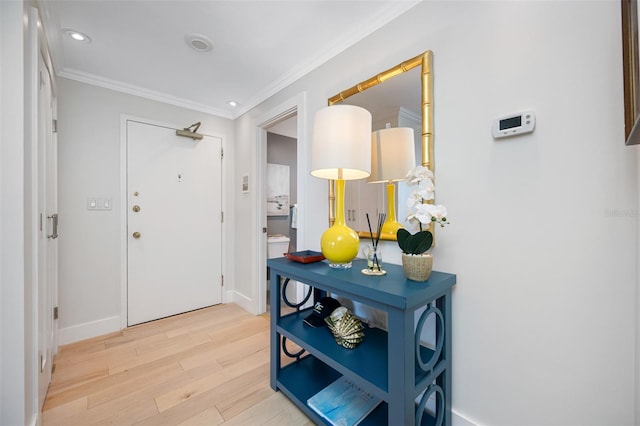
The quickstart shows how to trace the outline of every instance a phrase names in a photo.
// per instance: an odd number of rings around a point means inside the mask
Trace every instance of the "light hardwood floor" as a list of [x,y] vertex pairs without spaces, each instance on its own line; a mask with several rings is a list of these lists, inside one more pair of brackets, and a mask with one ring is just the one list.
[[43,410],[42,425],[139,425],[313,425],[310,420],[279,392],[274,392],[269,385],[269,321],[267,316],[253,316],[234,304],[216,306],[129,328],[122,331],[61,347],[55,359],[55,369]]

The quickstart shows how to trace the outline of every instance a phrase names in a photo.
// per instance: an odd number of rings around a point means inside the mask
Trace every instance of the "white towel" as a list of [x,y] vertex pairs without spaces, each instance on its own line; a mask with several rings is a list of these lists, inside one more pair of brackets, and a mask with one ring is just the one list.
[[297,227],[297,204],[294,204],[291,208],[291,227],[292,229],[296,229]]

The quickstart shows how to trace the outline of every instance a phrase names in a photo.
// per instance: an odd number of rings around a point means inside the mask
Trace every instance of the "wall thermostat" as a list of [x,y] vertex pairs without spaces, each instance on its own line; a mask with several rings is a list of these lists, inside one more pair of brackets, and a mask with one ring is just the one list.
[[533,132],[535,125],[535,113],[532,111],[523,111],[525,112],[515,113],[501,117],[493,121],[492,130],[492,134],[494,138],[502,138]]

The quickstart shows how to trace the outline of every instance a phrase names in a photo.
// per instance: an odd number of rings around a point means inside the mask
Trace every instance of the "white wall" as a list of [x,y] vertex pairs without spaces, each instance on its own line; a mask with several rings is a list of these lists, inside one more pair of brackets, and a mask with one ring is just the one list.
[[[635,304],[635,313],[636,317],[635,328],[635,396],[635,423],[636,425],[640,424],[640,266],[636,261],[636,279],[637,277]],[[640,223],[637,225],[636,253],[640,253]],[[637,207],[635,211],[636,221],[640,222],[640,197],[639,195]],[[640,149],[634,148],[636,152],[638,165],[640,163]],[[640,192],[640,168],[639,166],[637,177],[638,177],[637,184]]]
[[[234,238],[227,233],[234,227],[233,200],[225,196],[234,168],[234,136],[233,121],[65,79],[58,80],[59,203],[60,225],[59,253],[60,261],[59,279],[60,343],[63,344],[119,329],[121,310],[121,211],[123,207],[120,201],[120,114],[130,115],[185,127],[201,120],[200,132],[222,136],[225,155],[223,166],[223,207],[226,211],[223,229],[225,292],[231,292],[233,281],[233,258],[225,253],[233,253]],[[112,198],[114,207],[109,211],[88,211],[86,201],[89,196]]]
[[23,22],[23,5],[19,2],[0,2],[0,9],[0,168],[0,185],[2,196],[0,203],[0,223],[1,243],[0,281],[0,424],[16,425],[25,423],[25,392],[28,385],[25,380],[25,332],[23,319],[25,315],[24,288],[24,156],[23,146],[24,136],[24,108],[23,95],[24,85]]
[[[624,214],[638,205],[638,147],[624,147],[620,5],[614,1],[566,2],[458,2],[430,1],[420,5],[235,121],[238,158],[253,159],[256,120],[273,106],[302,91],[307,91],[308,126],[299,144],[308,144],[313,114],[331,95],[429,48],[434,51],[436,168],[438,201],[449,208],[451,226],[437,233],[438,245],[434,252],[436,269],[458,274],[453,303],[453,407],[457,415],[479,424],[632,424],[634,420],[635,302],[638,216]],[[327,225],[326,182],[308,177],[306,241],[300,241],[300,249],[318,249],[320,236]],[[499,115],[530,108],[537,112],[537,126],[534,134],[498,141],[491,139],[491,121]],[[236,196],[239,224],[256,222],[249,199]],[[252,274],[244,265],[236,268],[236,287],[250,287]],[[399,251],[392,242],[384,245],[385,260],[399,263]],[[254,239],[251,228],[237,227],[237,240]],[[238,186],[242,170],[238,167],[235,177]]]

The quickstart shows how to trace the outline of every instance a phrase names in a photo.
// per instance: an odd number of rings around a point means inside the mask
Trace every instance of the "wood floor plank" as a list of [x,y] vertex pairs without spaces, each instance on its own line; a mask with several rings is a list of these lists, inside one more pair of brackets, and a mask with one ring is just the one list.
[[108,382],[102,381],[96,385],[101,385],[99,388],[87,390],[89,394],[88,408],[92,408],[137,391],[140,389],[139,383],[144,383],[145,387],[155,386],[180,377],[185,372],[176,361],[165,364],[161,361],[150,365],[146,365],[111,376],[112,380]]
[[222,329],[225,330],[242,320],[246,320],[245,312],[227,309],[223,310],[220,309],[216,311],[217,316],[199,317],[196,320],[178,328],[174,328],[166,331],[167,337],[172,337],[184,333],[188,333],[209,332]]
[[76,384],[90,382],[103,378],[108,377],[109,371],[107,362],[103,359],[93,359],[86,361],[81,361],[73,364],[71,368],[58,368],[61,366],[56,363],[56,371],[58,374],[53,374],[50,386],[53,394],[59,389],[71,389],[78,385]]
[[144,350],[140,351],[136,350],[136,356],[125,358],[119,358],[109,363],[109,373],[113,374],[142,365],[146,363],[158,360],[162,358],[183,353],[188,350],[196,347],[202,344],[211,342],[207,335],[200,335],[196,336],[186,335],[186,337],[180,337],[173,339],[169,339],[161,345],[152,350]]
[[263,352],[269,348],[269,331],[264,331],[260,333],[252,335],[248,337],[237,341],[224,347],[216,353],[216,360],[223,368],[231,365],[237,362],[243,358],[257,352]]
[[278,426],[310,426],[314,424],[294,405],[288,401],[284,395],[278,392],[273,394],[264,400],[227,421],[222,424],[226,426],[268,425]]
[[210,426],[216,426],[222,424],[224,421],[224,419],[215,407],[210,408],[201,412],[194,416],[178,424],[180,426],[201,426],[205,425]]
[[87,395],[80,397],[55,406],[45,404],[42,415],[42,425],[65,425],[70,424],[69,419],[75,416],[80,412],[86,412],[88,401]]
[[209,337],[214,341],[220,340],[228,342],[234,342],[265,330],[264,318],[261,316],[252,316],[235,322],[224,327],[220,327],[209,332]]
[[229,304],[216,306],[128,328],[122,331],[61,347],[55,361],[56,366],[41,418],[43,426],[58,425],[184,425],[305,425],[311,423],[290,401],[269,387],[269,316],[254,316],[235,305]]
[[233,343],[218,341],[210,344],[211,350],[207,351],[193,351],[191,355],[184,357],[180,362],[184,369],[190,369],[203,363],[211,362],[212,357],[223,367],[229,365],[245,356],[269,347],[269,340],[268,331],[263,330],[258,333],[252,334],[244,338]]
[[[212,374],[211,369],[203,367],[186,372],[181,370],[177,374],[174,369],[170,374],[158,375],[147,381],[139,380],[132,386],[111,389],[110,399],[105,400],[104,395],[100,394],[89,394],[88,406],[87,410],[78,413],[70,418],[70,422],[74,424],[102,424],[129,425],[159,413],[154,399],[159,395],[166,392],[176,386],[180,386],[198,379],[201,375]],[[94,398],[100,399],[99,404]]]
[[256,352],[239,360],[233,364],[215,373],[191,382],[183,386],[177,387],[155,399],[160,412],[179,404],[192,397],[199,394],[228,383],[237,377],[248,373],[257,367],[266,366],[269,361],[269,357],[268,348],[262,351]]
[[258,376],[254,378],[255,383],[249,385],[236,394],[230,396],[216,405],[218,410],[224,419],[230,419],[257,404],[263,400],[271,396],[274,392],[270,387],[269,382],[269,376],[267,375],[261,381]]
[[208,410],[211,407],[216,407],[229,398],[242,392],[256,380],[265,380],[269,374],[268,366],[265,365],[252,370],[247,373],[236,377],[218,386],[198,394],[195,394],[168,409],[157,414],[141,422],[140,425],[152,426],[169,425],[173,425],[178,424],[191,418],[197,413]]

